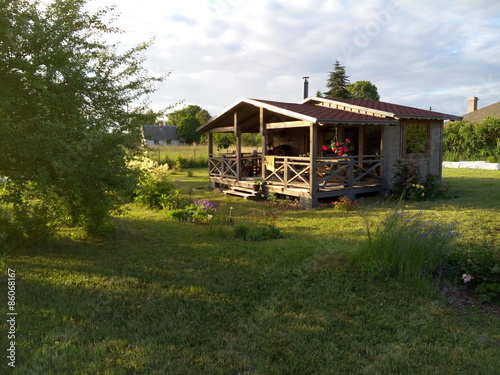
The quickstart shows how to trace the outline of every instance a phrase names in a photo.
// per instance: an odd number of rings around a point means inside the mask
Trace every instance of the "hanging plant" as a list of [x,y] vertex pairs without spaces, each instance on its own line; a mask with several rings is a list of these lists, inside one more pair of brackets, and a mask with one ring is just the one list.
[[349,151],[350,151],[349,147],[350,143],[351,142],[349,138],[347,138],[343,141],[342,142],[338,140],[337,129],[336,127],[335,130],[335,135],[330,144],[331,145],[323,145],[322,148],[325,151],[330,150],[337,154],[339,156],[348,156]]
[[225,135],[218,141],[217,146],[217,151],[219,151],[222,149],[228,149],[231,144],[230,140],[228,139],[226,135]]

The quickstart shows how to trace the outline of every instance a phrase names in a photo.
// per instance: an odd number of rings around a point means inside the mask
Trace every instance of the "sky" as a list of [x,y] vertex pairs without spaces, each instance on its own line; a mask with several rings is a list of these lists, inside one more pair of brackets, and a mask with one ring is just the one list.
[[500,101],[500,2],[496,0],[399,0],[393,1],[371,0],[95,0],[86,5],[93,10],[115,4],[118,17],[112,25],[120,27],[124,32],[108,38],[110,42],[118,42],[123,50],[155,37],[154,44],[146,53],[146,66],[152,75],[170,74],[150,98],[150,107],[159,110],[179,102],[198,105],[214,116],[232,105],[242,97],[290,102],[300,102],[303,95],[303,76],[309,76],[309,96],[326,89],[325,84],[336,60],[344,67],[351,83],[361,80],[369,81],[377,86],[382,101],[463,116],[467,111],[467,98],[477,96],[479,109]]

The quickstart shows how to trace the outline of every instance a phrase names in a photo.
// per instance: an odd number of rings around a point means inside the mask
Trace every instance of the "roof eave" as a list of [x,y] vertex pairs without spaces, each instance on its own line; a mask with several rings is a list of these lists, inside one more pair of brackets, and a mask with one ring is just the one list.
[[394,125],[399,123],[399,121],[395,120],[378,121],[362,120],[343,120],[319,119],[318,122],[321,125],[339,125],[343,124],[354,125]]
[[448,115],[444,114],[441,116],[416,115],[400,115],[396,114],[394,118],[401,119],[408,119],[429,120],[443,120],[458,121],[463,120],[461,116]]

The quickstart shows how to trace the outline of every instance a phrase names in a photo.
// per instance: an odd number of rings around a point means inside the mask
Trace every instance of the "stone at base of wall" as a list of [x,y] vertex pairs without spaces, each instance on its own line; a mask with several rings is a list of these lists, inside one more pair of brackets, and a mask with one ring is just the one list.
[[477,169],[496,170],[500,170],[500,164],[498,163],[488,163],[484,161],[468,161],[450,162],[446,162],[446,161],[442,163],[442,166],[446,168],[466,168]]

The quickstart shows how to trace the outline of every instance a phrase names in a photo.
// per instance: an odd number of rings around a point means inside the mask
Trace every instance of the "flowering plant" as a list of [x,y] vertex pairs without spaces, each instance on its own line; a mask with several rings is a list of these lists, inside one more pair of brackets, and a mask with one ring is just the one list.
[[338,201],[333,202],[334,208],[335,210],[346,211],[350,211],[355,210],[358,206],[357,202],[352,200],[349,198],[345,196],[341,196]]
[[199,200],[194,202],[192,206],[192,212],[191,221],[194,222],[204,223],[208,223],[214,214],[218,212],[218,207],[216,203],[211,202],[207,200]]
[[334,152],[339,156],[348,156],[350,140],[349,138],[346,138],[344,142],[338,142],[335,137],[329,146],[325,145],[322,146],[322,150],[326,151],[330,149]]
[[231,143],[229,139],[225,134],[218,142],[217,145],[217,151],[221,151],[219,150],[224,149],[230,148],[229,147]]

